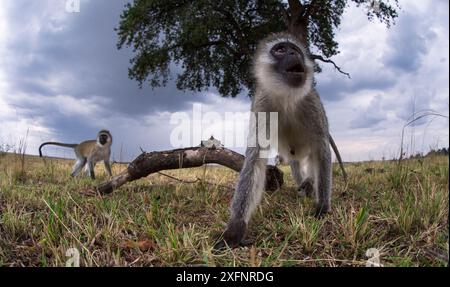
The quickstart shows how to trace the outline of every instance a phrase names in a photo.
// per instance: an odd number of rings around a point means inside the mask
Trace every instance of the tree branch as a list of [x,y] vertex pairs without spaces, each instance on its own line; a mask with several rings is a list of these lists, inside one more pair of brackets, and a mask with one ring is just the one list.
[[[101,184],[95,190],[101,194],[107,194],[118,188],[124,184],[163,170],[167,170],[185,168],[199,167],[205,164],[214,163],[222,165],[239,172],[242,168],[245,157],[242,155],[231,150],[224,148],[190,147],[192,148],[178,149],[166,151],[143,153],[128,165],[127,169],[122,172],[118,175],[113,177],[111,180]],[[266,190],[274,191],[281,187],[284,183],[283,176],[283,172],[275,166],[268,165],[266,175]]]
[[326,59],[324,58],[320,55],[311,54],[310,56],[312,60],[319,60],[326,63],[330,63],[333,64],[336,69],[341,73],[345,75],[350,79],[351,79],[351,77],[349,73],[342,71],[342,69],[338,66],[337,66],[335,62],[329,59]]
[[301,42],[309,49],[308,38],[308,22],[309,20],[305,13],[305,6],[298,0],[288,0],[289,8],[289,13],[290,13],[289,17],[285,17],[285,21],[288,20],[287,26],[287,30],[292,34],[298,37]]
[[298,0],[288,0],[288,3],[291,10],[291,13],[297,14],[302,14],[304,11],[304,7],[300,1]]
[[223,16],[224,16],[226,21],[230,23],[234,28],[236,32],[236,37],[234,37],[239,46],[240,53],[236,54],[235,52],[235,58],[239,57],[240,55],[238,54],[244,54],[248,54],[249,52],[247,47],[248,45],[246,38],[247,38],[245,34],[242,30],[241,28],[241,24],[236,21],[236,18],[230,11],[223,9],[219,6],[212,4],[211,4],[212,9]]
[[169,51],[174,51],[175,49],[182,48],[188,50],[198,50],[215,46],[221,46],[225,47],[228,51],[234,55],[238,55],[238,52],[234,50],[231,46],[224,41],[222,40],[217,40],[215,41],[209,41],[201,43],[185,42],[172,45],[165,48]]
[[289,25],[291,22],[291,17],[287,9],[283,9],[283,13],[284,13],[283,17],[283,21],[286,27],[289,27]]

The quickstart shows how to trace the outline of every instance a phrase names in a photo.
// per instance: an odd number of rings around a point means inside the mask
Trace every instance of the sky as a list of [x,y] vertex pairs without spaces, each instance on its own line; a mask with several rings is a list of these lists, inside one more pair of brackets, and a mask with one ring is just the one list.
[[[118,25],[121,13],[127,0],[80,0],[79,12],[67,11],[65,0],[2,0],[0,6],[0,148],[7,144],[16,147],[26,139],[28,154],[37,154],[40,143],[51,140],[72,143],[94,138],[100,129],[109,129],[113,135],[113,159],[125,161],[134,158],[142,149],[148,151],[175,149],[171,136],[177,126],[172,120],[174,113],[185,113],[193,118],[193,104],[202,104],[202,113],[215,112],[226,120],[225,112],[247,112],[251,101],[245,93],[234,98],[223,98],[213,92],[185,92],[177,90],[173,81],[165,87],[153,89],[146,85],[141,90],[137,82],[128,78],[129,61],[133,55],[132,49],[117,49],[117,35],[114,30]],[[323,72],[316,75],[317,87],[324,104],[330,125],[330,131],[338,146],[344,161],[358,161],[397,157],[400,149],[402,129],[414,111],[430,109],[448,117],[426,118],[406,130],[404,146],[409,153],[426,152],[431,148],[449,147],[449,4],[447,0],[402,1],[396,24],[389,29],[377,21],[368,22],[364,7],[349,6],[343,17],[342,26],[335,32],[341,53],[332,59],[343,69],[351,74],[351,79],[337,72],[331,64],[321,64]],[[213,133],[216,138],[225,141],[224,133],[220,133],[216,123],[205,121],[203,139]],[[50,146],[44,153],[51,156],[74,157],[71,150]],[[193,119],[191,129],[200,128]],[[233,149],[243,153],[243,148],[237,145]]]

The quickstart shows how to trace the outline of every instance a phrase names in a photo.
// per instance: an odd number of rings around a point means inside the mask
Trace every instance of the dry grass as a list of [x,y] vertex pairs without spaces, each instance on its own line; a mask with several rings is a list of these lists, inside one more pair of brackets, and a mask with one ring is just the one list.
[[[216,253],[212,252],[213,238],[223,230],[228,217],[228,208],[237,174],[225,168],[210,167],[166,172],[173,176],[188,180],[203,179],[195,184],[181,183],[160,175],[153,175],[122,187],[109,196],[86,197],[82,191],[106,179],[102,167],[97,167],[98,179],[94,182],[86,178],[69,178],[72,161],[47,159],[45,163],[37,157],[25,157],[24,166],[20,155],[0,154],[0,266],[64,266],[67,260],[66,251],[73,247],[80,250],[81,266],[184,266],[189,265],[236,266],[366,266],[365,252],[370,248],[380,249],[381,263],[385,266],[447,266],[448,250],[448,200],[449,166],[448,157],[434,157],[423,160],[406,161],[400,169],[392,162],[374,162],[348,165],[349,183],[346,188],[335,166],[332,213],[322,219],[312,218],[313,200],[298,197],[289,170],[284,168],[286,184],[283,189],[271,194],[266,194],[251,223],[249,237],[255,242],[252,246]],[[116,175],[125,166],[113,166],[113,171]]]

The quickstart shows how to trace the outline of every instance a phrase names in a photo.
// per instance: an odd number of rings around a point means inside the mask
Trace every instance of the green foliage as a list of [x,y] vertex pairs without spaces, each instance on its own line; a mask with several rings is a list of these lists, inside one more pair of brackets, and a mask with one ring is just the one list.
[[[147,79],[152,87],[165,86],[171,77],[171,69],[177,72],[176,84],[178,89],[185,90],[200,91],[214,86],[222,96],[235,96],[245,89],[252,93],[252,82],[250,74],[251,58],[259,40],[270,33],[286,30],[286,15],[291,16],[292,9],[283,1],[277,0],[225,0],[221,1],[201,0],[193,1],[181,0],[136,0],[131,4],[126,5],[117,31],[119,36],[118,49],[127,46],[132,47],[135,55],[131,60],[130,78],[137,80],[141,86]],[[309,0],[300,2],[305,9],[302,15],[308,24],[306,37],[310,47],[315,49],[325,57],[329,58],[339,53],[338,44],[335,40],[335,30],[340,26],[342,16],[350,1],[361,7],[370,1],[364,0]],[[378,1],[379,9],[367,9],[367,15],[369,19],[377,18],[388,26],[397,16],[397,0]]]

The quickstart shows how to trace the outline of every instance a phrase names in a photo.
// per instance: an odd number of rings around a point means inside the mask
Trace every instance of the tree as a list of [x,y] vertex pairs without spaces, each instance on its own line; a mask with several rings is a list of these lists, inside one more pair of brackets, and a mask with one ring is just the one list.
[[177,88],[183,90],[201,91],[214,86],[222,96],[235,96],[246,88],[251,95],[253,90],[250,68],[252,57],[258,41],[270,33],[287,30],[299,37],[310,50],[315,49],[319,54],[312,55],[313,59],[331,63],[341,72],[343,71],[329,58],[339,53],[338,44],[335,40],[335,30],[340,26],[343,13],[351,1],[358,6],[372,5],[374,9],[367,9],[368,20],[376,18],[389,27],[397,16],[398,0],[290,0],[286,2],[278,0],[136,0],[125,6],[117,32],[119,37],[118,48],[126,46],[132,47],[135,54],[130,62],[129,77],[138,81],[140,86],[148,80],[152,87],[165,86],[171,77],[170,69],[179,70],[176,80]]

